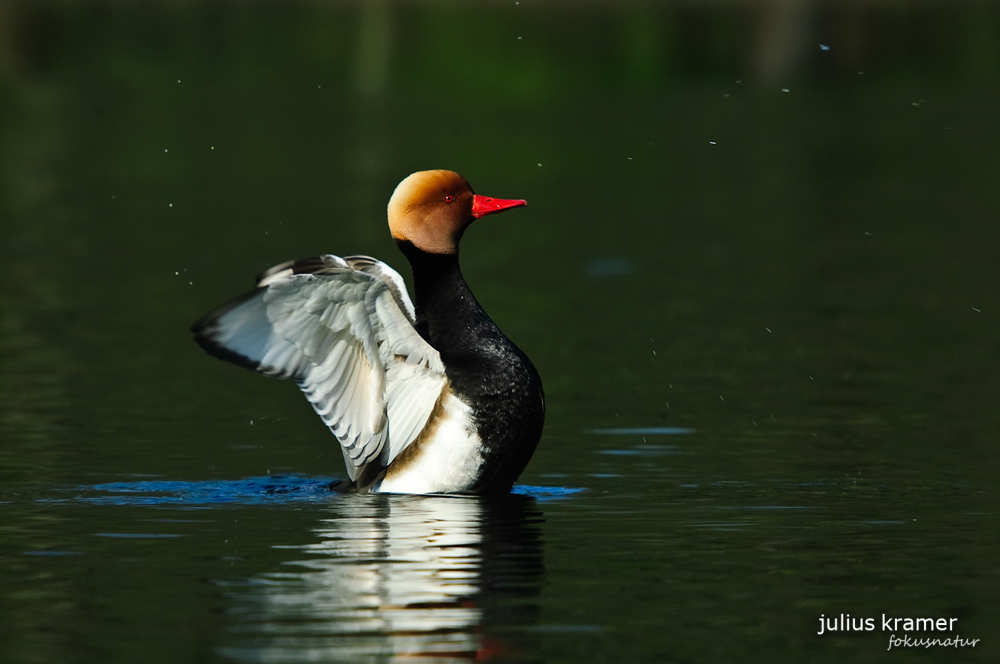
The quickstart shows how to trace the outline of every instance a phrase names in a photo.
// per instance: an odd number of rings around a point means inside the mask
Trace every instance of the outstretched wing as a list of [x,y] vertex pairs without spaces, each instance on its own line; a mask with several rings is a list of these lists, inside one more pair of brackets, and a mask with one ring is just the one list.
[[267,375],[295,380],[315,409],[341,443],[349,475],[356,480],[368,464],[377,459],[386,466],[422,431],[447,380],[438,352],[423,340],[413,327],[414,311],[400,275],[379,260],[361,256],[343,258],[329,255],[281,264],[259,275],[256,289],[207,314],[192,326],[196,341],[210,354]]

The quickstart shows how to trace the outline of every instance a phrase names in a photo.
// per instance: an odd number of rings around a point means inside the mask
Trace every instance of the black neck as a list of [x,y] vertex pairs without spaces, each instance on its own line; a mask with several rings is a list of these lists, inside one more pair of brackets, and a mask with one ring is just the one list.
[[423,309],[434,308],[440,299],[448,297],[449,292],[457,286],[463,286],[466,291],[468,287],[461,273],[457,254],[434,254],[425,252],[409,242],[397,241],[397,245],[410,263],[414,280],[415,304],[418,313]]
[[464,354],[480,346],[484,337],[503,337],[499,330],[484,311],[472,293],[461,272],[458,254],[433,254],[425,252],[408,242],[396,242],[410,263],[413,272],[417,330],[424,338],[442,353],[442,360],[458,354]]

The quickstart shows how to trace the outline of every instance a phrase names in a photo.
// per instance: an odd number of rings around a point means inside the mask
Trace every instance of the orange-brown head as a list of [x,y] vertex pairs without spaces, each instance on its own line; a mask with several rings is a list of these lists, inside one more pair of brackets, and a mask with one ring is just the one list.
[[499,199],[476,195],[467,181],[457,173],[446,170],[433,170],[413,173],[398,184],[388,203],[388,221],[392,237],[398,241],[408,241],[426,253],[453,254],[457,252],[458,244],[464,231],[474,220],[483,216],[515,207],[527,205],[524,200]]

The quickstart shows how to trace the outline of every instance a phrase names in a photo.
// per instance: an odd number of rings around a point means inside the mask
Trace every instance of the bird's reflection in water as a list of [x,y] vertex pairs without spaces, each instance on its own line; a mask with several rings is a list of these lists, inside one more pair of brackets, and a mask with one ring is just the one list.
[[289,549],[311,555],[286,562],[291,569],[254,578],[246,591],[233,595],[233,616],[236,620],[237,641],[221,653],[244,662],[365,662],[370,661],[445,662],[517,658],[525,649],[524,635],[516,626],[535,623],[535,597],[540,590],[543,571],[540,525],[543,519],[534,498],[513,495],[493,498],[454,496],[347,495],[337,498],[316,530],[319,542]]

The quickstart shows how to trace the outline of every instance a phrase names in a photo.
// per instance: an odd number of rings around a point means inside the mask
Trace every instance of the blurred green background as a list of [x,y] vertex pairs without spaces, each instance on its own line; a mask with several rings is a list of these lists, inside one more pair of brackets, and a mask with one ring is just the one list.
[[[874,353],[873,343],[904,350],[918,316],[931,338],[916,340],[912,353],[922,355],[927,343],[956,343],[964,353],[988,353],[950,336],[974,308],[993,316],[988,305],[997,301],[993,186],[999,166],[1000,9],[992,2],[7,3],[0,9],[0,123],[4,427],[15,440],[31,428],[78,426],[136,429],[134,445],[150,444],[149,434],[175,441],[211,427],[199,409],[208,392],[234,392],[227,410],[246,399],[243,390],[298,400],[292,391],[204,362],[187,340],[184,326],[212,306],[245,289],[258,270],[286,259],[320,253],[370,253],[407,272],[384,227],[384,205],[396,182],[413,170],[444,167],[462,172],[477,189],[495,196],[526,197],[532,206],[524,212],[479,224],[465,239],[465,272],[482,301],[546,376],[553,427],[567,417],[614,418],[609,412],[660,412],[661,391],[628,390],[625,379],[663,382],[647,356],[694,354],[708,368],[731,361],[704,343],[743,348],[750,328],[762,356],[797,343],[799,353],[831,357],[827,343],[787,337],[770,348],[757,334],[775,317],[822,310],[830,319],[857,310],[899,311],[901,318],[884,319],[865,343],[849,343],[844,352]],[[188,452],[164,440],[155,441],[157,456]],[[598,392],[608,408],[572,407]],[[736,316],[741,324],[726,336],[718,325]],[[972,408],[986,407],[997,393],[991,388]],[[56,445],[61,453],[79,454],[79,445]]]
[[[481,194],[529,200],[529,208],[478,222],[463,239],[463,270],[486,310],[537,365],[547,389],[546,435],[522,482],[585,489],[576,498],[544,505],[547,585],[532,590],[534,640],[521,655],[527,660],[760,661],[882,661],[882,639],[814,637],[818,614],[957,616],[982,646],[959,653],[969,661],[994,661],[998,649],[987,637],[997,615],[997,418],[1000,281],[997,176],[1000,171],[1000,4],[986,1],[414,2],[6,2],[0,5],[0,457],[1,661],[214,661],[242,624],[228,597],[198,584],[253,578],[282,563],[280,546],[310,538],[310,515],[251,507],[202,514],[213,526],[180,526],[178,543],[134,551],[93,534],[142,524],[142,509],[58,503],[78,488],[123,478],[236,479],[288,472],[320,477],[344,473],[334,441],[295,389],[210,359],[191,343],[187,326],[204,312],[252,286],[253,274],[279,261],[324,253],[375,255],[410,276],[385,227],[385,204],[396,183],[412,171],[444,167],[462,173]],[[642,439],[592,433],[595,429],[684,427],[691,435]],[[253,524],[234,570],[229,518]],[[954,653],[931,649],[911,661],[953,661]],[[83,551],[77,558],[30,557],[24,551]]]

